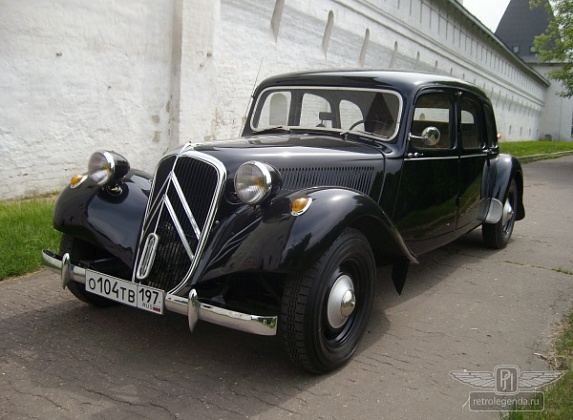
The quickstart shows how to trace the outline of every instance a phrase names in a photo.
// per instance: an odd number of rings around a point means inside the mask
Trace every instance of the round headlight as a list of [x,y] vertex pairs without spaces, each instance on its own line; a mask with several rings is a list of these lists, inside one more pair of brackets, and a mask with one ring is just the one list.
[[110,180],[117,181],[121,179],[129,172],[130,166],[126,159],[122,156],[114,152],[103,151],[94,153],[91,156],[88,163],[88,175],[93,181],[99,185],[107,184]]
[[114,162],[111,156],[106,152],[97,152],[92,154],[89,160],[88,165],[88,172],[89,176],[93,181],[99,185],[103,185],[110,179],[113,172],[114,166]]
[[235,188],[238,198],[245,203],[251,205],[255,205],[260,203],[269,196],[273,186],[273,177],[271,173],[272,169],[267,165],[261,162],[251,161],[241,165],[237,171],[234,180]]

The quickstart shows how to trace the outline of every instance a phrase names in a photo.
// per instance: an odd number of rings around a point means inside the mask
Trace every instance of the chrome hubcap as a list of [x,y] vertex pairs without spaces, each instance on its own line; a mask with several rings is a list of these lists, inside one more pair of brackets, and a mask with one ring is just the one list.
[[503,210],[502,219],[502,225],[505,232],[507,232],[510,226],[510,224],[514,216],[514,211],[509,199],[507,199],[504,206]]
[[356,299],[352,279],[347,275],[342,275],[337,278],[331,289],[327,303],[327,316],[329,325],[335,329],[342,327],[346,322],[348,318],[354,311],[356,304]]

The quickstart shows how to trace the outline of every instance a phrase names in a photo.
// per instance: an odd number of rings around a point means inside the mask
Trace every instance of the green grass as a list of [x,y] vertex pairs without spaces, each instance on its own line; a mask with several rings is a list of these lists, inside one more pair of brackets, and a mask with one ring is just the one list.
[[536,141],[528,141],[506,142],[501,141],[499,144],[501,152],[510,154],[517,158],[525,156],[569,151],[573,152],[573,141],[569,142]]
[[571,312],[563,324],[554,349],[549,356],[553,366],[561,370],[566,370],[565,375],[554,385],[545,392],[545,411],[532,413],[513,412],[508,415],[506,419],[515,420],[550,420],[573,419],[573,369],[573,328],[573,312]]
[[45,248],[57,250],[59,246],[60,234],[52,226],[52,216],[55,199],[53,196],[14,201],[0,202],[0,280],[13,276],[17,276],[34,271],[42,267],[41,258],[41,250]]

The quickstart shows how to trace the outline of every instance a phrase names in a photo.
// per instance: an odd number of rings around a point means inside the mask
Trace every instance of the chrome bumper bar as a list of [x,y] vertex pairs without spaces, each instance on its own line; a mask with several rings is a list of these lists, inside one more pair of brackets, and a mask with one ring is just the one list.
[[[190,330],[193,331],[199,319],[204,321],[242,331],[260,335],[276,335],[277,329],[277,316],[262,316],[242,313],[219,307],[199,301],[196,290],[192,289],[187,298],[165,293],[165,309],[188,316]],[[42,259],[45,266],[61,274],[62,287],[65,288],[70,281],[74,281],[85,284],[86,273],[85,269],[72,263],[67,253],[62,256],[57,255],[48,250],[42,250]]]

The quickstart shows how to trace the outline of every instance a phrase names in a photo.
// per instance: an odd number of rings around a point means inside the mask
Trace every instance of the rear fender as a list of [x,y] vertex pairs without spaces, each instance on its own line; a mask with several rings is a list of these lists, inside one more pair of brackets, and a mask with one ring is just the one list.
[[[497,201],[497,206],[502,207],[505,201],[511,180],[515,179],[518,191],[518,198],[517,207],[515,210],[516,220],[522,220],[525,216],[525,211],[523,203],[523,171],[521,165],[517,159],[510,155],[506,154],[499,154],[497,157],[491,160],[489,174],[486,185],[484,185],[484,194]],[[494,223],[498,220],[491,220],[492,213],[497,213],[501,214],[501,209],[497,212],[494,211],[495,203],[490,204],[490,211],[486,219],[486,223]]]
[[132,269],[140,229],[151,188],[151,176],[141,171],[133,170],[127,174],[118,187],[114,189],[98,186],[89,179],[77,188],[66,187],[57,199],[54,210],[53,222],[55,229],[78,238],[106,250]]

